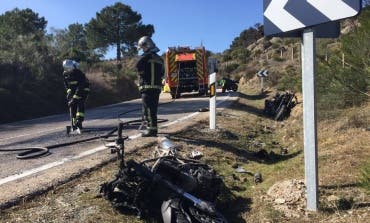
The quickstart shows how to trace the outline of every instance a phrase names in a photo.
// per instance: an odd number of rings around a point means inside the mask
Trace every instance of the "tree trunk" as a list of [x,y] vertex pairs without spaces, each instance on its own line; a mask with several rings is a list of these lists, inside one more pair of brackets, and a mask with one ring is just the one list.
[[121,59],[121,55],[120,44],[118,41],[117,46],[117,61],[120,61]]

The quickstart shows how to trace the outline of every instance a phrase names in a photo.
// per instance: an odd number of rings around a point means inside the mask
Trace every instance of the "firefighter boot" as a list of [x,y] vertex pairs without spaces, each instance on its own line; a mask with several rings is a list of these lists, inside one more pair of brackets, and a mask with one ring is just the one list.
[[82,120],[78,119],[77,118],[76,126],[76,130],[78,134],[81,134],[82,132],[83,127],[82,126]]
[[148,129],[144,131],[141,135],[143,137],[156,137],[157,135],[157,130],[148,130]]
[[82,130],[83,126],[82,125],[82,121],[81,120],[77,120],[76,125],[77,128],[81,130]]

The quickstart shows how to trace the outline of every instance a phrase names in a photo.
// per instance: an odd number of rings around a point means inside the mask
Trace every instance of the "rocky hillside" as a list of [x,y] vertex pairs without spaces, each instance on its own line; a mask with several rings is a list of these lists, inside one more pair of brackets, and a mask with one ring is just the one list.
[[[358,17],[343,21],[341,25],[341,37],[334,39],[317,39],[316,42],[317,47],[316,58],[317,69],[316,76],[318,100],[318,105],[324,118],[328,117],[333,110],[333,108],[340,109],[360,106],[369,101],[370,95],[370,68],[369,70],[370,59],[369,55],[370,49],[369,45],[370,39],[370,7],[366,6]],[[242,79],[241,84],[251,79],[256,77],[256,73],[260,70],[269,70],[269,75],[265,82],[265,86],[282,91],[289,90],[300,92],[302,87],[301,78],[301,55],[300,48],[301,42],[300,38],[267,38],[262,36],[254,41],[244,41],[246,36],[252,38],[259,37],[258,32],[260,26],[256,25],[257,28],[251,28],[242,32],[239,37],[235,38],[229,49],[219,56],[221,63],[220,72],[220,76],[227,76],[237,79]],[[256,84],[259,84],[258,79]]]

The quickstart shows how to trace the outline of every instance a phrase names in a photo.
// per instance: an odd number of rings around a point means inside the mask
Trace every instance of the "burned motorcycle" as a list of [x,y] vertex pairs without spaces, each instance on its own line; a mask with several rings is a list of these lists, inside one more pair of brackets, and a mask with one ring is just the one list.
[[229,79],[230,78],[222,78],[219,83],[222,88],[222,91],[223,93],[227,91],[232,91],[236,92],[238,89],[238,81]]
[[164,156],[146,160],[139,162],[132,160],[124,161],[124,153],[123,138],[118,134],[117,145],[111,148],[116,153],[120,160],[120,167],[118,173],[113,181],[105,183],[101,186],[101,191],[106,199],[110,200],[113,206],[121,211],[136,214],[142,218],[160,220],[166,223],[223,223],[228,221],[216,210],[214,203],[220,191],[222,184],[222,180],[209,166],[196,161],[173,156]]
[[264,113],[269,116],[274,117],[274,120],[279,121],[283,120],[288,117],[289,117],[291,110],[297,103],[298,105],[298,100],[294,92],[286,91],[288,92],[281,93],[277,93],[272,99],[266,100],[265,99],[265,104]]

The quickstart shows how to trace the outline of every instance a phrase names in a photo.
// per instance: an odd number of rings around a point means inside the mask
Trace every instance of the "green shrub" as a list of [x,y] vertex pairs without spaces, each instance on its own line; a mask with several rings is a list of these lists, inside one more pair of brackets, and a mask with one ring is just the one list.
[[360,176],[360,184],[362,188],[364,188],[370,195],[370,162],[369,162],[361,169]]
[[235,63],[230,63],[232,64],[227,64],[224,69],[226,73],[230,73],[237,69],[239,66],[239,64]]
[[277,85],[278,86],[276,86],[279,91],[292,90],[296,92],[300,92],[301,90],[301,75],[298,73],[287,73],[283,75],[282,76]]
[[273,58],[273,60],[278,62],[282,62],[286,60],[284,57],[282,59],[280,56],[274,55]]

